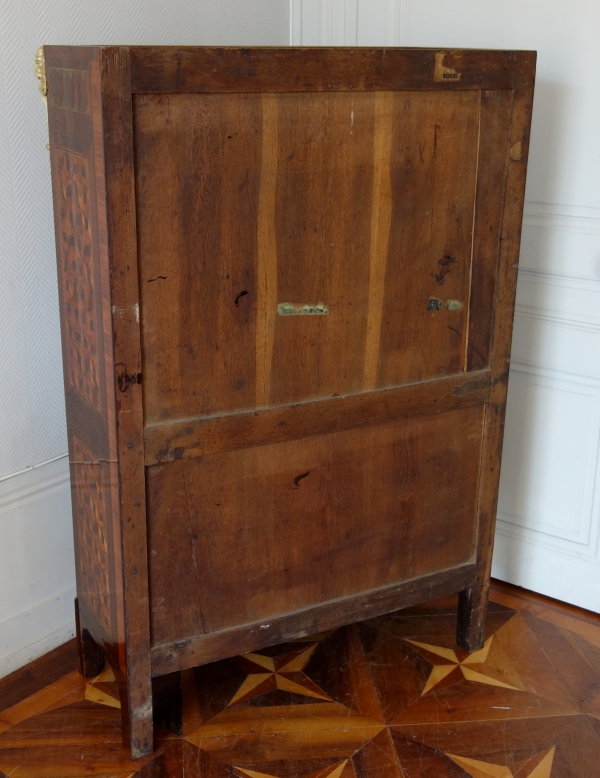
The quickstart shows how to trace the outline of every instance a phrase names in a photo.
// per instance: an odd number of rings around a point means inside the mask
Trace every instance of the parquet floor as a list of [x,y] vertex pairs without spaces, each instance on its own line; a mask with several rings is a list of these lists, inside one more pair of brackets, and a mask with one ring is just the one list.
[[175,723],[182,736],[157,726],[157,750],[152,757],[131,763],[121,745],[119,698],[110,669],[89,683],[73,672],[0,713],[0,775],[16,778],[77,778],[90,775],[106,778],[406,778],[600,778],[600,621],[532,598],[522,598],[506,587],[492,591],[485,648],[470,657],[455,645],[456,603],[451,598],[182,673],[181,719]]

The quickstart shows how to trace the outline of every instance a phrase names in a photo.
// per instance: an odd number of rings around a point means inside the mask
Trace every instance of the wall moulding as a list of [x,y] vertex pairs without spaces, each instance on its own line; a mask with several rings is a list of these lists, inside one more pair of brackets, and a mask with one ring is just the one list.
[[542,369],[513,361],[511,365],[505,444],[498,513],[497,531],[516,539],[520,538],[580,558],[598,562],[598,524],[594,521],[599,505],[597,485],[599,481],[600,405],[600,379],[591,381],[585,377],[570,375],[557,370]]
[[395,46],[408,44],[404,33],[406,16],[406,2],[401,0],[340,0],[291,0],[290,9],[291,24],[290,39],[292,45],[312,46],[319,45],[345,45]]

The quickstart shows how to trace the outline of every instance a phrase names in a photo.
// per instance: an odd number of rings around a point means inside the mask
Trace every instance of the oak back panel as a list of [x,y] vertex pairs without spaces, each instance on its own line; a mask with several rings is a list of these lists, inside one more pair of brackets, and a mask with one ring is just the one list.
[[[136,203],[146,451],[152,643],[156,646],[256,623],[475,561],[481,461],[487,399],[494,383],[490,374],[506,177],[512,152],[509,141],[516,61],[511,53],[390,51],[320,51],[310,60],[297,50],[265,52],[237,50],[145,50],[132,54]],[[227,68],[236,68],[238,89],[232,89]],[[468,371],[477,371],[472,382],[456,383]],[[360,80],[370,63],[374,81]]]
[[[141,307],[144,359],[146,424],[158,423],[292,403],[453,374],[465,370],[481,96],[475,91],[419,92],[169,95],[138,96],[135,101],[135,127]],[[325,305],[327,315],[278,315],[278,305]]]
[[[99,632],[124,635],[129,665],[148,673],[149,640],[160,669],[218,655],[250,623],[249,646],[266,622],[295,624],[300,635],[314,611],[330,625],[336,602],[345,602],[346,619],[360,618],[362,603],[393,600],[393,591],[416,591],[436,577],[484,592],[489,568],[503,423],[534,64],[532,53],[393,49],[242,49],[143,47],[80,50],[51,49],[49,106],[59,250],[70,263],[61,274],[67,393],[74,491],[82,603],[95,607]],[[98,511],[103,456],[111,511],[101,523],[113,533],[96,548],[82,535]],[[96,585],[83,569],[102,559],[111,569]],[[85,328],[85,311],[70,299],[79,288],[97,329]],[[88,461],[98,470],[91,482],[84,480]]]
[[473,406],[459,410],[341,432],[153,466],[147,472],[152,616],[152,641],[157,644],[255,622],[268,622],[269,618],[384,587],[473,561],[475,543],[478,473],[482,435],[483,407]]

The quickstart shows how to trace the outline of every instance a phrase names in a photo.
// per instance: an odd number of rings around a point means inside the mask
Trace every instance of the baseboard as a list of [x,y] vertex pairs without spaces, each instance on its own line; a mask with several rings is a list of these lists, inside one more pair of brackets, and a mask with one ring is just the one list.
[[598,561],[579,558],[562,553],[559,549],[554,549],[532,543],[521,537],[515,537],[508,533],[502,521],[497,524],[492,571],[492,575],[498,579],[562,602],[571,604],[595,613],[600,613],[600,587],[590,586],[590,582],[597,581],[600,569]]
[[[75,633],[74,610],[75,587],[72,587],[26,610],[0,622],[0,678],[2,678],[74,637]],[[16,646],[16,650],[10,650]]]
[[70,639],[74,634],[74,616],[75,578],[68,459],[63,457],[0,480],[0,623],[0,679]]

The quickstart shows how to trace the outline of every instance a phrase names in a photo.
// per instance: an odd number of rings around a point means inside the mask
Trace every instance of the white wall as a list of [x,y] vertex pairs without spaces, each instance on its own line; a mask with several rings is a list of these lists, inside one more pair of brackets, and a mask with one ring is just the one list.
[[74,574],[56,278],[54,242],[45,108],[38,94],[32,68],[36,49],[43,44],[207,44],[286,45],[289,41],[289,0],[100,0],[0,0],[0,678],[73,635]]
[[292,40],[295,45],[396,45],[461,48],[521,48],[538,50],[538,64],[517,301],[496,543],[493,573],[500,578],[600,612],[600,480],[599,476],[600,396],[600,103],[597,81],[597,44],[600,27],[600,4],[595,0],[337,0],[292,0]]

